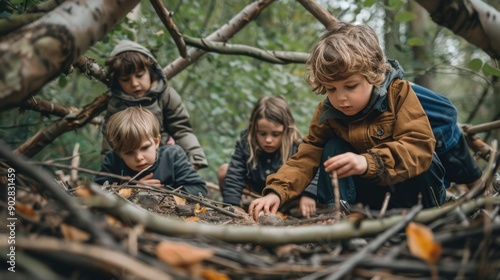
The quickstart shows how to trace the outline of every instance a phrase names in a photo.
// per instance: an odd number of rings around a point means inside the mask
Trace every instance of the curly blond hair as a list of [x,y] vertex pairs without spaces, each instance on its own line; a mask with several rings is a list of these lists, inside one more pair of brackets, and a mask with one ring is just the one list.
[[375,31],[370,27],[366,25],[360,25],[341,22],[335,22],[311,49],[309,58],[306,63],[307,73],[306,71],[305,80],[316,94],[326,94],[326,89],[325,84],[334,81],[343,80],[355,74],[362,74],[367,80],[367,81],[375,86],[381,85],[385,78],[386,72],[392,69],[386,58]]

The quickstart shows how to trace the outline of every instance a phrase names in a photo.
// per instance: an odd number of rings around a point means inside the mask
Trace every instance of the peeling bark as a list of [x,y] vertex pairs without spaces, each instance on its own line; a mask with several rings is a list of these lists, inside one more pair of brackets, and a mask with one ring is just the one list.
[[0,110],[16,106],[56,77],[70,67],[71,63],[91,46],[102,38],[116,22],[127,14],[139,1],[135,0],[112,1],[96,0],[94,1],[67,1],[45,16],[13,33],[0,39]]

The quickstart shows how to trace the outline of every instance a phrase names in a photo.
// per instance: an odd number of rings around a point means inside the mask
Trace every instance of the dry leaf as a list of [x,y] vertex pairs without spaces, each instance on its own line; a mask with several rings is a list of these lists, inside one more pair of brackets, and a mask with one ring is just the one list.
[[125,227],[125,226],[121,221],[110,215],[107,215],[106,217],[106,221],[108,224],[108,225],[112,226],[121,227]]
[[70,241],[74,241],[81,242],[89,240],[90,236],[87,232],[85,232],[77,228],[63,223],[60,227],[61,231],[62,234],[65,240]]
[[30,218],[38,221],[40,217],[39,217],[38,213],[31,208],[31,207],[19,202],[16,202],[15,208],[16,206],[16,212],[20,213]]
[[219,272],[213,268],[203,268],[202,272],[201,273],[202,278],[206,280],[229,280],[232,278],[230,278],[225,274]]
[[197,203],[194,210],[195,213],[204,213],[206,212],[206,208],[205,207],[201,207],[199,203]]
[[90,189],[84,186],[78,186],[75,190],[76,195],[79,197],[84,197],[82,198],[91,197],[92,195],[92,193]]
[[366,219],[366,215],[363,213],[358,212],[354,212],[348,215],[347,214],[347,219],[354,222],[357,221],[361,221],[365,219]]
[[198,248],[184,243],[180,243],[164,241],[157,245],[155,249],[157,257],[161,260],[170,265],[176,267],[184,267],[199,264],[206,259],[212,257],[213,253],[211,250]]
[[199,221],[199,217],[195,216],[190,216],[192,217],[188,217],[183,220],[191,222],[195,222]]
[[133,191],[129,188],[123,188],[119,190],[118,194],[124,198],[129,198],[131,196],[132,192]]
[[287,219],[289,217],[287,215],[283,213],[278,211],[276,214],[277,215],[283,220]]
[[184,198],[173,195],[174,199],[176,203],[176,205],[185,205],[186,203],[186,199]]
[[407,241],[410,252],[415,256],[431,264],[435,264],[439,260],[441,256],[442,248],[441,244],[435,242],[433,234],[431,230],[423,224],[419,224],[414,222],[410,222],[406,227]]

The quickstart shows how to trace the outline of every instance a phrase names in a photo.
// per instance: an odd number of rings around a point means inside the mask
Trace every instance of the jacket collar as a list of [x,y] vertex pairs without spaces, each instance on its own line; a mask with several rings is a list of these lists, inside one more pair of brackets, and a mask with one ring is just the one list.
[[352,121],[360,119],[366,115],[373,110],[377,111],[381,113],[387,110],[387,94],[389,86],[394,79],[403,79],[404,71],[400,64],[396,60],[390,59],[388,61],[392,67],[392,69],[386,73],[386,77],[384,81],[381,86],[374,87],[371,94],[370,100],[367,106],[357,114],[353,116],[348,116],[333,107],[327,97],[324,101],[321,114],[319,120],[320,124],[329,119],[336,119],[348,121]]

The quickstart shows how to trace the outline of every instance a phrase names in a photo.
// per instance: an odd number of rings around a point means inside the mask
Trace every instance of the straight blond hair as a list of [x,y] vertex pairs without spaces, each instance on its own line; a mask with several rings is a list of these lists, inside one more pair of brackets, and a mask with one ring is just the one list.
[[160,126],[156,117],[148,110],[141,107],[130,107],[112,115],[107,123],[105,133],[105,137],[111,148],[118,153],[137,150],[143,142],[149,140],[153,141],[160,136]]

